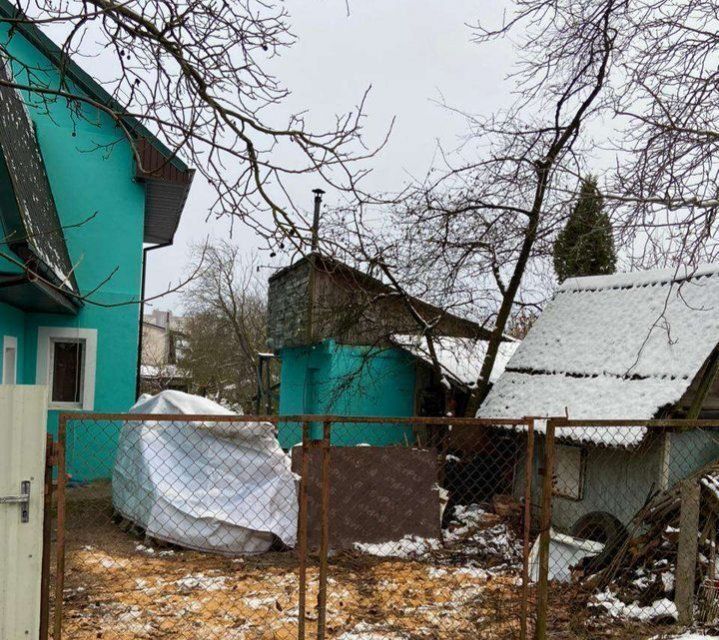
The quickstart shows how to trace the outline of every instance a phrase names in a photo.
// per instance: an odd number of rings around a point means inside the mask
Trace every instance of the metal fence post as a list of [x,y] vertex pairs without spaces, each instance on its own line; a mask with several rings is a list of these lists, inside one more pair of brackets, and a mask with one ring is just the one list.
[[544,459],[544,467],[542,483],[539,552],[539,572],[537,588],[537,607],[535,636],[536,640],[547,640],[548,589],[549,553],[552,499],[555,449],[554,445],[555,425],[553,420],[549,419],[546,424]]
[[322,454],[321,495],[321,531],[318,599],[318,611],[317,634],[318,640],[324,640],[326,631],[327,583],[329,543],[329,503],[330,493],[329,472],[331,437],[331,421],[325,421],[323,427]]
[[305,636],[306,616],[306,587],[308,532],[307,511],[307,486],[309,461],[308,457],[309,437],[309,426],[308,422],[302,422],[301,474],[299,492],[298,537],[299,569],[298,623],[298,640],[304,640]]
[[65,553],[66,479],[66,437],[67,415],[61,414],[58,420],[58,443],[57,511],[56,564],[53,640],[61,640],[62,636],[65,566]]
[[46,444],[46,460],[44,480],[43,531],[42,571],[41,580],[41,601],[39,635],[40,640],[47,640],[49,633],[49,611],[51,552],[52,512],[53,468],[56,463],[53,436],[47,433]]
[[523,562],[522,585],[522,595],[520,625],[520,640],[527,640],[527,627],[529,592],[529,559],[532,510],[532,483],[534,448],[534,419],[529,419],[527,425],[527,437],[525,457],[525,477],[523,537]]

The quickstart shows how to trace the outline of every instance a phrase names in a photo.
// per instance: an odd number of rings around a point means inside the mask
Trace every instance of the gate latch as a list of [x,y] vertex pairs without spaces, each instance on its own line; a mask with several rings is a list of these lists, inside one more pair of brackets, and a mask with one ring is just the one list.
[[29,523],[29,511],[30,493],[31,481],[21,481],[20,495],[10,496],[0,496],[0,504],[19,504],[21,508],[21,523]]

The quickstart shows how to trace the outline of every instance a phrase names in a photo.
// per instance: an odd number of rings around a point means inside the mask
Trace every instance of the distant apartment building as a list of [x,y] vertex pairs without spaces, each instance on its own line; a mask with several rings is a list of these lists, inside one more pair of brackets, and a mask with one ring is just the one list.
[[176,389],[184,391],[190,391],[190,378],[178,365],[178,358],[182,352],[184,337],[184,319],[168,311],[153,309],[152,313],[143,315],[142,332],[142,345],[140,377],[141,383],[140,387],[143,393],[156,393],[164,389]]

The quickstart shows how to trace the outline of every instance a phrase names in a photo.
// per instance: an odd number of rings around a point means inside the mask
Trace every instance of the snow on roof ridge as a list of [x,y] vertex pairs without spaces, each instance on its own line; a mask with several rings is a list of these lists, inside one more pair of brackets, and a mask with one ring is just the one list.
[[695,268],[683,265],[672,269],[658,269],[646,271],[625,272],[608,275],[577,277],[568,279],[558,287],[557,293],[564,292],[593,291],[611,289],[623,289],[660,284],[661,285],[701,278],[714,276],[719,274],[719,264],[703,264]]

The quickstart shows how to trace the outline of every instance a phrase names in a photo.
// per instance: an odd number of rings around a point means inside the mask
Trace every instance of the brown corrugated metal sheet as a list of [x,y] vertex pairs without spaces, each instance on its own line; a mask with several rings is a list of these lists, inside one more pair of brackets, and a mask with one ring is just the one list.
[[[395,447],[332,447],[330,451],[329,483],[330,487],[329,520],[330,549],[351,549],[354,543],[378,543],[398,540],[407,535],[438,539],[440,535],[440,499],[437,487],[437,456],[435,451]],[[307,485],[308,507],[308,539],[310,548],[319,548],[321,515],[321,443],[313,443],[306,452],[309,458]],[[294,447],[292,454],[292,467],[296,474],[301,472],[302,447]]]

